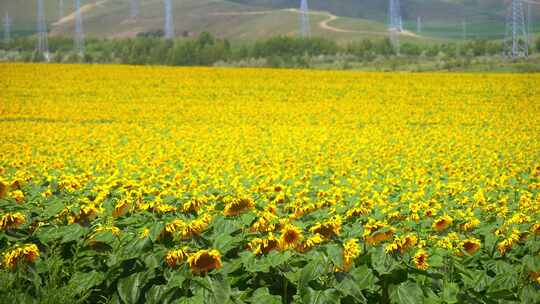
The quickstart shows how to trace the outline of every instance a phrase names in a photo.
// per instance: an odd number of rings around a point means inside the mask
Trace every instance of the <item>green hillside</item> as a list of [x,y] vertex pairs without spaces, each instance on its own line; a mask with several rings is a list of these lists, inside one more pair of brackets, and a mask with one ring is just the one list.
[[[276,35],[298,35],[299,13],[294,8],[298,7],[299,0],[173,0],[175,29],[177,36],[192,36],[206,30],[219,37],[240,41],[264,38]],[[402,0],[402,12],[405,29],[409,31],[401,39],[428,40],[462,39],[463,35],[462,21],[467,22],[467,38],[499,39],[503,37],[505,8],[502,0]],[[349,41],[367,38],[379,38],[387,35],[386,22],[387,0],[310,0],[311,11],[310,18],[313,35],[329,38],[339,41]],[[140,16],[134,20],[129,18],[129,0],[81,0],[83,10],[85,34],[90,37],[132,37],[141,32],[157,31],[163,27],[163,0],[141,0]],[[0,4],[0,15],[8,11],[13,21],[12,28],[15,36],[32,34],[35,28],[36,10],[36,1],[2,0]],[[46,16],[51,35],[70,36],[74,31],[73,0],[64,0],[64,16],[60,19],[57,0],[44,0],[46,5]],[[416,19],[420,16],[423,21],[423,32],[413,34],[416,30]],[[531,15],[540,20],[540,6],[533,6],[534,10]],[[534,23],[533,28],[540,29],[540,23]]]

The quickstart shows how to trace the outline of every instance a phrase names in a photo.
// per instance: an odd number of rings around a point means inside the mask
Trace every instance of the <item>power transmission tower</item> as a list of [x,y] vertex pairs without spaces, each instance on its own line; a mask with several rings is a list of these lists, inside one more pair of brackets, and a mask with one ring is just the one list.
[[37,0],[38,9],[37,20],[37,45],[36,49],[37,53],[42,55],[46,61],[50,61],[50,56],[48,48],[48,36],[45,18],[43,0]]
[[528,41],[529,45],[532,45],[533,43],[532,30],[532,19],[531,8],[531,4],[529,1],[527,4],[527,25]]
[[58,18],[59,20],[63,18],[64,16],[64,4],[63,0],[58,0]]
[[311,33],[310,28],[309,9],[307,0],[301,0],[300,9],[301,14],[300,17],[300,27],[301,35],[304,39],[305,38],[309,37]]
[[74,48],[76,53],[81,57],[84,55],[84,36],[82,18],[82,14],[80,6],[80,0],[75,0],[75,27]]
[[388,27],[390,34],[390,38],[391,42],[394,47],[399,53],[399,33],[403,31],[402,19],[400,9],[400,4],[399,0],[389,0],[389,23]]
[[4,42],[5,44],[9,44],[11,40],[11,20],[7,11],[4,18]]
[[164,0],[165,13],[165,17],[164,32],[165,38],[170,39],[174,38],[174,25],[173,21],[172,4],[171,0]]
[[130,5],[130,17],[133,19],[137,18],[139,16],[140,6],[140,0],[131,0]]
[[508,57],[513,58],[524,57],[528,56],[528,38],[525,22],[522,0],[512,0],[507,16],[506,27],[506,31],[503,54]]
[[419,16],[417,18],[417,32],[420,33],[422,32],[422,18],[423,17]]

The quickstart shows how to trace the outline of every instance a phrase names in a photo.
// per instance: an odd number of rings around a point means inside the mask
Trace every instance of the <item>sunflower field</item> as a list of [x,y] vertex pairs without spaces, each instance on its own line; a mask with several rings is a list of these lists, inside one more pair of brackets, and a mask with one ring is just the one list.
[[183,68],[36,64],[0,64],[0,303],[456,303],[540,303],[540,74],[417,74],[251,69]]

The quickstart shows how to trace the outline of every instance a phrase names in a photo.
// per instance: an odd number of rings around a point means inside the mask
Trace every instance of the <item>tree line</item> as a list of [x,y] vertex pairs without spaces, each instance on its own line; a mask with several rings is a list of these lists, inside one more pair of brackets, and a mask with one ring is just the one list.
[[[210,66],[222,63],[233,65],[236,63],[262,59],[261,65],[272,67],[307,67],[313,58],[323,56],[340,56],[352,61],[372,61],[378,58],[414,57],[431,58],[439,57],[448,58],[491,56],[501,55],[503,49],[502,42],[482,40],[472,40],[465,43],[457,43],[451,42],[435,44],[426,44],[407,42],[401,44],[398,51],[391,43],[389,39],[365,40],[340,45],[334,41],[318,37],[306,38],[279,36],[253,42],[233,44],[225,39],[218,39],[204,31],[198,37],[168,40],[155,33],[143,33],[134,38],[124,39],[87,39],[85,47],[85,52],[83,57],[73,52],[73,39],[53,36],[49,39],[50,59],[55,62],[117,63],[122,64],[145,65],[200,66]],[[45,58],[35,52],[36,40],[32,37],[20,37],[8,43],[0,43],[0,59],[18,61],[40,61]],[[536,42],[534,49],[540,53],[540,37]]]

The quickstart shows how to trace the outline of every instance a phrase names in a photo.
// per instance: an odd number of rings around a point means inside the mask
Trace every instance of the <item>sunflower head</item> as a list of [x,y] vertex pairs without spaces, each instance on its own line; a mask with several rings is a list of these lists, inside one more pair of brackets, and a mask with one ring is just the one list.
[[181,249],[171,250],[167,253],[164,259],[168,266],[173,268],[178,266],[182,263],[188,259],[189,253],[189,248],[185,247]]
[[5,197],[6,196],[8,191],[9,191],[9,187],[8,183],[3,180],[0,179],[0,199]]
[[4,252],[2,264],[5,268],[11,270],[15,269],[18,264],[22,262],[31,263],[35,262],[40,255],[38,247],[34,244],[25,244],[25,245],[17,247],[5,253]]
[[234,199],[227,203],[226,204],[223,213],[227,216],[235,216],[243,213],[249,210],[254,208],[255,205],[252,199],[248,197],[244,197],[242,198]]
[[268,237],[264,238],[256,238],[251,241],[248,246],[248,247],[253,253],[257,255],[266,254],[274,250],[279,249],[280,241],[278,238],[274,237],[272,233],[270,233]]
[[0,218],[0,230],[4,230],[16,228],[21,225],[25,222],[25,216],[21,213],[16,212],[18,213],[12,213],[14,214],[9,213],[5,215]]
[[329,239],[340,234],[341,231],[342,223],[341,217],[337,216],[333,218],[321,223],[317,223],[317,224],[310,228],[310,232],[320,235],[326,239]]
[[438,231],[439,232],[443,231],[449,227],[453,223],[453,219],[449,216],[447,215],[445,215],[438,218],[434,221],[432,226],[434,230]]
[[531,232],[536,235],[539,236],[540,236],[540,222],[535,224],[531,227]]
[[428,255],[424,250],[420,250],[414,255],[413,260],[414,264],[417,269],[426,270],[429,268],[428,259]]
[[296,247],[296,250],[301,253],[306,252],[312,249],[316,246],[324,242],[324,239],[319,234],[315,234],[315,235],[308,238],[299,243]]
[[302,238],[302,233],[300,229],[300,228],[291,224],[287,224],[281,229],[280,246],[283,249],[287,249],[287,248],[295,246]]
[[478,251],[480,249],[481,245],[480,241],[476,239],[469,239],[462,241],[460,245],[461,249],[466,252],[470,255],[472,255]]
[[196,274],[203,275],[207,273],[212,270],[221,268],[222,265],[220,253],[216,250],[201,250],[189,256],[188,260],[188,264],[192,272],[192,273]]
[[352,265],[353,265],[354,259],[358,257],[360,255],[361,251],[358,240],[356,239],[351,239],[347,241],[346,241],[343,246],[343,257],[344,271],[349,271]]

